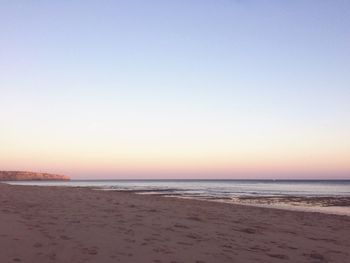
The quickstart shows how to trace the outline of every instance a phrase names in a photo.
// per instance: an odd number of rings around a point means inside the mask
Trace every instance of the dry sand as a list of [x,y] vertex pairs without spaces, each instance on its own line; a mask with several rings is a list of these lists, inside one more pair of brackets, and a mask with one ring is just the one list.
[[198,263],[221,262],[336,262],[343,263],[350,262],[350,217],[317,213],[299,212],[194,200],[188,200],[113,191],[98,191],[81,188],[23,186],[15,186],[0,184],[0,263],[21,262],[42,263],[59,262],[65,263],[94,262],[194,262]]

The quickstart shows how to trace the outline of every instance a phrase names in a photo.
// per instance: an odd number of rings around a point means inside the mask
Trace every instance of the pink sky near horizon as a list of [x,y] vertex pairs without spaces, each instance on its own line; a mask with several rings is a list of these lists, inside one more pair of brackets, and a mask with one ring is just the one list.
[[[247,121],[236,117],[236,122],[229,122],[219,119],[207,119],[208,123],[192,123],[181,115],[181,121],[165,120],[152,120],[148,117],[149,124],[134,116],[125,117],[116,122],[108,122],[99,118],[90,120],[74,116],[71,120],[68,113],[56,113],[57,118],[52,118],[52,111],[41,111],[38,119],[21,118],[22,122],[16,122],[2,129],[0,140],[0,170],[24,170],[66,174],[75,179],[132,179],[147,178],[151,179],[184,178],[218,178],[297,179],[350,179],[350,140],[347,132],[326,127],[317,131],[312,128],[279,121],[274,122],[270,121],[263,125],[258,125],[255,120]],[[26,114],[26,103],[16,105],[17,114]],[[162,122],[162,128],[157,124]],[[7,123],[11,122],[10,115]]]
[[13,156],[9,156],[0,158],[0,166],[2,170],[22,170],[53,173],[69,175],[73,179],[194,179],[313,179],[350,179],[350,166],[348,160],[348,156],[339,156],[336,158],[330,154],[318,155],[307,153],[302,156],[289,156],[285,153],[280,155],[260,156],[252,154],[245,154],[245,156],[212,156],[155,156],[146,158],[131,156],[127,158],[121,155],[116,158],[105,156],[101,153],[97,156],[71,155],[67,157],[44,153],[35,156],[32,154],[26,156],[22,156],[18,153]]

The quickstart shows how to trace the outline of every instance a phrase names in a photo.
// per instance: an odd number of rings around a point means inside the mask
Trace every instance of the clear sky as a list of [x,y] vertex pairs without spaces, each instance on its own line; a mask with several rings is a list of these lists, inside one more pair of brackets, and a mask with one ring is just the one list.
[[77,178],[350,178],[350,0],[331,0],[256,1],[250,0],[138,0],[119,1],[95,0],[52,1],[36,0],[0,0],[0,170],[25,170],[61,173]]

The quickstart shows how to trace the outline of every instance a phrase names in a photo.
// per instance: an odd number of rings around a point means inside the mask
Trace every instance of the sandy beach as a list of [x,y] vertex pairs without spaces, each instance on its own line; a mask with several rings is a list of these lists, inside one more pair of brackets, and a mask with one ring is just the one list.
[[33,263],[60,262],[173,262],[192,262],[196,263],[225,262],[350,262],[350,217],[346,216],[291,211],[203,201],[179,199],[159,196],[141,195],[128,192],[106,191],[98,191],[86,188],[20,186],[0,184],[0,262],[29,262]]

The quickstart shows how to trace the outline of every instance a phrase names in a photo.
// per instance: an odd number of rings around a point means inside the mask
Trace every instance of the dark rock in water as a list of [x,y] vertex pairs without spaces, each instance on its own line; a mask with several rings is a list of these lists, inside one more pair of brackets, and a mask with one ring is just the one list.
[[71,179],[67,176],[44,173],[29,172],[23,171],[0,171],[0,181],[22,181],[43,180],[69,180]]

